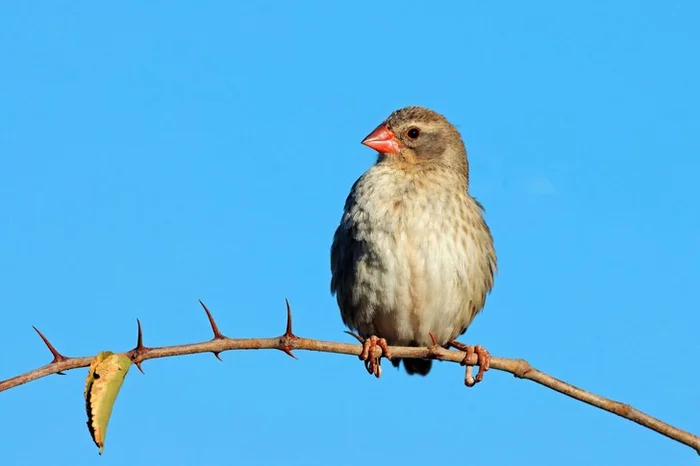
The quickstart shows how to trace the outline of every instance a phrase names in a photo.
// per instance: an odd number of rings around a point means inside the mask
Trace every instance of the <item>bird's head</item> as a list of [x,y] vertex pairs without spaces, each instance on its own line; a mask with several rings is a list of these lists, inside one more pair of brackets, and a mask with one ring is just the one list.
[[426,168],[437,165],[451,168],[463,173],[465,177],[469,174],[465,146],[457,129],[443,116],[429,109],[416,106],[410,106],[395,111],[362,141],[363,144],[379,152],[379,161],[407,163]]

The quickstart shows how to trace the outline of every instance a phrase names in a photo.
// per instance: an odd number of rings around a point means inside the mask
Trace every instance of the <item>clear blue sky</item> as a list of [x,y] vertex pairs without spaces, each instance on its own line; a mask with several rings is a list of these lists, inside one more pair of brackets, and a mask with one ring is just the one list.
[[[79,356],[133,347],[136,317],[143,322],[147,346],[207,340],[211,335],[197,298],[209,305],[226,335],[238,337],[275,336],[284,329],[284,297],[292,302],[298,335],[349,342],[329,287],[329,247],[347,193],[355,179],[374,162],[374,153],[358,142],[395,108],[415,103],[436,109],[460,127],[470,153],[472,194],[485,204],[500,258],[500,271],[489,303],[462,340],[485,345],[495,356],[522,357],[554,376],[632,405],[690,431],[700,433],[698,286],[700,282],[699,91],[700,3],[688,0],[672,2],[457,2],[438,7],[422,2],[353,3],[307,2],[122,2],[120,8],[85,2],[4,2],[0,8],[0,380],[48,362],[50,356],[30,327],[36,324],[65,354]],[[463,387],[461,367],[441,362],[427,378],[410,377],[388,366],[378,382],[353,357],[299,352],[297,362],[277,351],[225,353],[221,364],[209,354],[145,362],[146,376],[130,371],[113,413],[101,465],[222,463],[256,465],[453,464],[619,465],[698,464],[694,451],[623,419],[495,370],[474,390]],[[99,458],[86,429],[82,394],[84,369],[18,387],[0,395],[1,450],[5,464],[96,464]]]

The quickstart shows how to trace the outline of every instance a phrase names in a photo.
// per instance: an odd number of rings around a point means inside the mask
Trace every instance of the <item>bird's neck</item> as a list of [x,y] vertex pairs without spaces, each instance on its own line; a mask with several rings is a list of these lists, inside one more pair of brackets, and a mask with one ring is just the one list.
[[395,154],[388,155],[384,154],[379,154],[377,161],[377,165],[397,170],[411,178],[438,178],[443,177],[453,183],[457,183],[467,189],[469,182],[469,168],[466,154],[459,156],[455,154],[451,157],[447,157],[436,159],[422,159],[411,155]]
[[431,186],[436,189],[456,188],[457,190],[466,191],[468,187],[467,167],[456,167],[437,160],[416,162],[404,160],[394,156],[379,157],[376,165],[383,173],[392,173],[393,179],[397,181],[399,185],[413,185],[416,183]]

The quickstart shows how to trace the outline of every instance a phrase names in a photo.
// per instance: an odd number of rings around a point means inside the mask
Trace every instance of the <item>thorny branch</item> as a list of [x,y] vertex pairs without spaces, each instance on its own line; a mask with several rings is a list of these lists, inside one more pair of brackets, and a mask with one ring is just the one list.
[[[236,350],[275,349],[282,351],[294,358],[293,350],[302,350],[360,356],[363,349],[362,345],[317,340],[298,337],[292,331],[291,310],[287,301],[287,324],[285,333],[276,338],[229,338],[222,334],[206,306],[200,302],[206,313],[214,335],[212,340],[198,343],[158,347],[146,347],[143,343],[143,334],[140,322],[137,319],[138,329],[137,344],[135,348],[125,352],[143,373],[141,362],[151,359],[210,352],[220,360],[219,354],[224,351]],[[642,412],[629,405],[594,394],[551,376],[536,369],[523,359],[492,357],[490,361],[490,368],[511,373],[516,377],[530,380],[570,397],[620,416],[693,448],[700,455],[700,437],[680,429]],[[67,357],[61,354],[38,329],[34,328],[53,355],[53,360],[48,364],[20,375],[0,381],[0,392],[52,374],[61,374],[65,371],[89,366],[94,357]],[[429,347],[405,347],[393,346],[389,347],[392,357],[407,358],[429,358],[460,363],[466,363],[468,375],[471,375],[471,367],[477,364],[477,354],[448,350],[437,345]],[[374,356],[381,356],[382,350],[378,348]]]

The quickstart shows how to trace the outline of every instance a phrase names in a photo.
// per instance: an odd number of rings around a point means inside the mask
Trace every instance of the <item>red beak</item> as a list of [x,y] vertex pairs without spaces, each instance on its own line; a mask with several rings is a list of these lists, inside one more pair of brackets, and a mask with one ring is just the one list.
[[386,123],[382,123],[366,137],[362,141],[363,144],[381,153],[396,154],[399,150],[399,143],[394,134],[387,126]]

